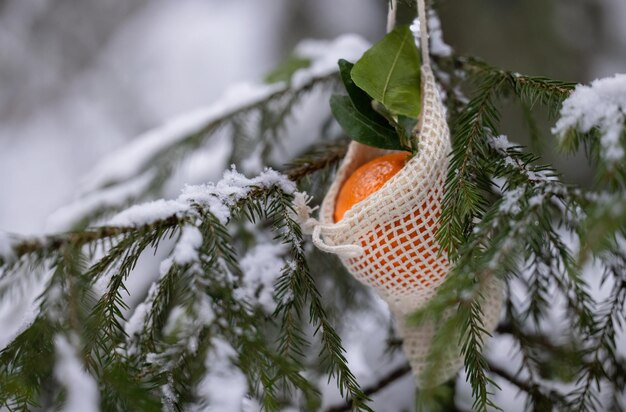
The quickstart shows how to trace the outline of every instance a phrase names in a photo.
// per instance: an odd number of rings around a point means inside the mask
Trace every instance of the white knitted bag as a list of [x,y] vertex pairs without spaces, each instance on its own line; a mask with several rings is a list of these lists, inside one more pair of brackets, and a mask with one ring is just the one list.
[[[422,61],[421,76],[423,98],[418,137],[418,153],[394,176],[377,191],[348,210],[339,222],[333,222],[336,197],[345,180],[364,163],[388,153],[388,151],[352,142],[333,182],[322,203],[319,222],[311,218],[305,228],[312,232],[315,245],[322,250],[337,254],[350,273],[361,282],[374,288],[388,304],[396,320],[398,332],[403,339],[404,350],[420,385],[422,374],[427,366],[431,343],[435,330],[433,324],[426,323],[418,327],[406,323],[406,316],[414,312],[429,301],[450,271],[450,264],[446,255],[437,242],[436,237],[448,164],[448,156],[451,151],[450,134],[443,105],[439,96],[430,64],[423,1],[420,7]],[[496,327],[501,309],[503,289],[501,282],[494,280],[486,287],[482,304],[484,330],[491,332]],[[444,382],[453,377],[464,364],[458,347],[441,365],[437,365],[436,381],[429,384]]]

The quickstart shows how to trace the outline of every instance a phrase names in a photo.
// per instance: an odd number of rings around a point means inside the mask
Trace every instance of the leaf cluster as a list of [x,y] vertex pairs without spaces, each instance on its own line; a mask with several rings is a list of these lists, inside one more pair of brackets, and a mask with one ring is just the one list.
[[365,53],[361,59],[354,64],[343,60],[339,61],[340,72],[347,95],[333,95],[330,102],[332,112],[335,118],[349,136],[354,140],[367,145],[383,149],[394,150],[416,151],[415,128],[420,111],[420,59],[413,35],[408,26],[399,26]]

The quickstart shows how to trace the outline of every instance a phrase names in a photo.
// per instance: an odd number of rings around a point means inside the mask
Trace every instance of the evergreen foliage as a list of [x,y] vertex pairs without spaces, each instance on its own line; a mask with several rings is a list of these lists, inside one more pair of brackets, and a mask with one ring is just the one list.
[[[135,168],[135,174],[101,182],[91,195],[98,196],[141,176],[149,176],[148,183],[115,203],[95,203],[76,216],[72,231],[39,238],[6,237],[11,251],[0,250],[0,296],[18,296],[35,282],[44,283],[34,320],[0,351],[0,406],[13,410],[59,407],[71,397],[71,390],[55,377],[60,337],[70,344],[82,366],[97,385],[101,410],[201,410],[207,406],[225,407],[212,385],[245,383],[247,397],[269,412],[293,406],[306,410],[321,409],[320,380],[334,379],[346,404],[327,407],[327,411],[370,410],[368,398],[410,372],[406,364],[369,386],[361,388],[349,366],[340,336],[345,314],[366,311],[372,305],[370,292],[347,275],[334,258],[313,249],[305,239],[291,205],[297,188],[321,198],[332,172],[345,153],[348,139],[329,125],[319,130],[319,140],[296,156],[276,165],[277,146],[299,137],[288,134],[293,112],[313,92],[329,96],[339,83],[339,72],[315,76],[303,83],[289,83],[257,101],[242,106],[165,145]],[[617,411],[626,386],[626,362],[618,350],[618,337],[624,323],[626,298],[626,169],[623,162],[608,164],[602,156],[598,129],[584,134],[572,128],[558,143],[565,153],[584,147],[598,174],[593,188],[583,188],[565,183],[554,166],[542,165],[540,157],[500,135],[500,106],[505,99],[520,103],[534,139],[542,135],[532,115],[538,109],[555,118],[575,84],[509,72],[469,56],[436,56],[436,73],[444,90],[454,140],[438,239],[456,266],[431,302],[412,317],[415,322],[437,319],[438,331],[432,351],[431,376],[450,345],[460,341],[475,411],[494,409],[495,377],[505,379],[527,394],[528,410]],[[177,209],[140,223],[101,225],[112,215],[137,202],[164,197],[167,181],[183,160],[226,129],[232,142],[228,163],[241,164],[253,150],[265,165],[272,165],[283,173],[264,170],[255,181],[229,170],[221,182],[234,183],[237,190],[224,194],[211,185],[177,201]],[[513,374],[484,356],[485,339],[481,322],[481,298],[485,285],[495,277],[506,283],[508,292],[502,321],[496,332],[510,336],[518,353],[519,369]],[[275,306],[270,312],[258,301],[265,285],[249,284],[240,259],[260,242],[281,245],[282,270],[276,274],[272,295]],[[126,282],[144,255],[168,254],[147,293],[130,301]],[[451,385],[421,391],[419,401],[423,409],[455,408]],[[540,327],[552,305],[562,300],[565,339],[548,335]],[[581,274],[586,265],[597,266],[599,283],[610,291],[602,301],[592,295],[590,281]],[[308,63],[298,59],[294,69],[306,68]],[[525,291],[523,299],[513,293],[514,288]]]

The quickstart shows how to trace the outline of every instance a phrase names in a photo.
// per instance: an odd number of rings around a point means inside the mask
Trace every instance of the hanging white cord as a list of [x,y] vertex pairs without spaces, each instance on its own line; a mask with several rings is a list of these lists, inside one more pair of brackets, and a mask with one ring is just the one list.
[[397,7],[397,0],[391,0],[390,2],[387,21],[387,33],[391,32],[395,27],[396,23]]
[[303,192],[297,192],[294,194],[293,207],[295,216],[301,227],[304,234],[311,234],[313,243],[321,250],[347,258],[352,257],[357,257],[363,254],[364,250],[361,246],[349,244],[345,245],[329,245],[324,242],[322,235],[331,235],[349,229],[349,225],[344,223],[332,224],[322,224],[316,219],[311,217],[311,213],[318,207],[312,208],[308,205],[312,197]]
[[422,51],[422,65],[430,67],[429,47],[427,17],[426,13],[425,0],[417,0],[418,10],[418,15],[420,23],[420,44]]

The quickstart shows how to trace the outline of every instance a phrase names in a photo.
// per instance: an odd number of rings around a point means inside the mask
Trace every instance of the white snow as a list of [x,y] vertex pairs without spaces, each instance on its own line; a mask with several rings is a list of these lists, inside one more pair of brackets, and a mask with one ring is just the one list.
[[[488,140],[489,145],[499,152],[504,159],[504,163],[508,166],[519,169],[520,172],[526,175],[529,180],[539,182],[558,182],[559,178],[550,170],[533,170],[533,167],[523,167],[520,161],[513,158],[507,151],[513,150],[516,154],[520,152],[518,145],[509,141],[507,135],[501,135],[499,136],[491,136]],[[503,185],[498,184],[498,188]]]
[[[443,33],[441,27],[441,23],[435,10],[430,9],[428,13],[428,19],[427,23],[428,27],[429,49],[431,55],[445,57],[452,55],[452,49],[443,39]],[[421,24],[418,16],[413,21],[410,27],[414,37],[416,45],[419,49],[421,46],[420,40],[421,32]]]
[[499,212],[507,214],[511,214],[513,215],[519,213],[521,209],[519,204],[524,195],[525,189],[524,185],[507,191],[503,194],[502,202],[499,207]]
[[71,229],[71,227],[82,219],[99,210],[107,208],[111,208],[123,205],[145,192],[155,177],[154,171],[148,171],[140,176],[110,187],[88,194],[81,198],[59,209],[51,215],[48,220],[47,229],[56,232],[66,231]]
[[410,29],[414,37],[416,47],[420,48],[421,25],[419,18],[420,17],[415,17],[410,27]]
[[216,183],[211,183],[200,185],[190,185],[183,188],[181,195],[175,200],[158,200],[134,206],[121,212],[110,219],[106,224],[112,226],[137,226],[149,224],[173,216],[190,212],[192,204],[197,204],[205,208],[215,215],[222,224],[226,224],[230,218],[230,208],[249,194],[253,188],[266,189],[276,186],[286,193],[293,193],[296,188],[295,184],[284,175],[274,170],[267,168],[256,177],[248,178],[237,172],[233,164],[231,169],[224,172],[223,178]]
[[[263,408],[259,402],[257,400],[250,397],[247,397],[243,400],[241,412],[260,412],[264,409]],[[292,411],[287,411],[283,409],[283,412],[290,412]]]
[[62,410],[66,412],[95,412],[99,411],[99,392],[97,384],[93,377],[85,370],[74,345],[64,335],[57,335],[55,338],[56,360],[54,371],[55,378],[64,386],[67,392],[66,400]]
[[528,205],[531,207],[539,206],[540,205],[544,202],[545,198],[545,196],[541,194],[539,194],[531,197],[528,201]]
[[149,131],[133,140],[121,149],[104,158],[84,181],[85,190],[93,190],[104,186],[108,184],[128,179],[139,174],[148,163],[166,149],[179,143],[190,136],[200,132],[209,125],[244,108],[258,103],[268,98],[272,94],[285,88],[282,83],[270,85],[242,83],[230,87],[217,102],[212,105],[183,114],[170,120],[160,127]]
[[[285,264],[282,257],[286,251],[286,247],[282,244],[260,243],[249,251],[240,261],[240,265],[244,275],[243,286],[235,291],[237,299],[244,299],[250,302],[256,302],[269,314],[273,313],[276,306],[273,296],[274,288],[274,283],[281,273],[282,268]],[[254,296],[258,293],[258,297]]]
[[[202,234],[198,228],[189,224],[183,227],[181,235],[170,256],[162,261],[160,267],[160,275],[151,283],[145,299],[136,306],[124,327],[124,329],[128,337],[127,343],[129,355],[135,353],[136,349],[134,343],[135,335],[139,335],[146,325],[146,321],[147,315],[154,301],[160,290],[160,281],[167,275],[173,264],[184,265],[193,263],[198,261],[198,249],[201,247],[203,239]],[[207,325],[212,322],[214,318],[213,311],[210,306],[210,302],[201,301],[196,306],[196,319],[199,321],[190,327],[197,330],[198,322]],[[172,310],[169,320],[173,319],[177,321],[180,313]]]
[[430,45],[430,53],[436,56],[447,57],[451,55],[453,50],[443,39],[443,34],[440,20],[435,10],[431,8],[428,13],[428,21]]
[[354,62],[359,59],[362,55],[370,46],[368,42],[359,36],[351,34],[345,34],[331,41],[313,40],[304,40],[295,48],[295,54],[301,57],[307,58],[311,60],[310,66],[296,71],[292,77],[291,81],[292,87],[298,89],[305,86],[314,79],[327,76],[338,71],[338,60],[343,59]]
[[201,293],[201,298],[196,303],[194,307],[195,315],[195,324],[197,329],[201,329],[201,327],[208,326],[215,321],[216,315],[213,309],[211,298],[205,293]]
[[230,344],[216,337],[213,341],[213,347],[207,356],[205,363],[208,370],[207,374],[198,385],[196,389],[197,396],[202,400],[200,404],[194,405],[190,410],[197,411],[241,412],[243,406],[244,400],[248,391],[248,384],[245,375],[233,364],[232,360],[236,358],[237,354]]
[[0,299],[0,351],[8,345],[21,333],[31,325],[39,314],[40,302],[40,297],[45,291],[47,283],[52,275],[52,271],[45,271],[43,274],[33,270],[32,276],[20,276],[15,285],[11,285],[12,290]]
[[160,220],[166,219],[169,217],[183,213],[189,209],[188,203],[176,200],[166,200],[160,199],[150,202],[133,206],[117,214],[108,221],[106,225],[113,226],[126,227],[135,226],[139,226],[153,223]]
[[279,187],[284,193],[293,193],[295,190],[295,184],[288,179],[285,175],[268,168],[254,178],[248,178],[236,171],[234,164],[230,170],[225,171],[222,179],[216,183],[209,183],[202,185],[186,186],[183,190],[179,200],[191,203],[196,203],[208,209],[219,219],[221,223],[226,224],[230,216],[230,208],[238,202],[248,196],[252,188],[266,189],[275,186]]
[[534,181],[553,182],[558,182],[559,180],[558,176],[553,173],[552,171],[548,170],[538,171],[528,170],[526,173],[529,179]]
[[489,143],[494,149],[502,151],[505,151],[515,146],[509,141],[507,136],[505,135],[498,135],[500,136],[495,136],[490,138]]
[[626,74],[617,74],[611,77],[594,80],[590,86],[578,85],[572,93],[563,103],[560,113],[560,117],[552,131],[552,132],[562,139],[569,130],[576,129],[584,133],[588,132],[597,127],[601,135],[600,140],[603,158],[612,165],[624,159],[624,149],[620,140],[623,133],[626,120]]
[[174,336],[183,324],[189,324],[189,316],[187,316],[186,311],[184,307],[180,305],[176,305],[176,306],[172,308],[170,312],[163,328],[163,334],[168,337]]
[[[132,314],[126,323],[124,329],[129,338],[129,342],[133,339],[135,334],[139,334],[143,330],[148,312],[160,290],[159,288],[160,284],[159,282],[166,276],[174,263],[173,257],[168,257],[161,261],[159,268],[159,274],[157,278],[150,282],[147,294],[144,300],[137,304]],[[133,351],[132,342],[129,346],[131,351]]]
[[197,227],[191,225],[187,225],[183,228],[181,236],[176,245],[173,254],[173,258],[174,262],[180,265],[190,264],[198,261],[198,249],[201,247],[203,240],[202,234]]
[[7,233],[0,231],[0,258],[4,260],[10,260],[14,257],[14,252],[13,248],[14,246],[15,240],[12,236]]
[[[216,319],[211,300],[207,294],[200,290],[194,289],[195,295],[195,299],[191,308],[179,305],[175,306],[170,312],[163,328],[163,333],[167,336],[168,340],[175,343],[156,353],[150,353],[146,355],[145,361],[157,366],[162,370],[172,370],[180,365],[180,358],[184,353],[193,355],[197,353],[200,341],[200,334]],[[135,343],[132,339],[128,341],[128,353],[136,353]],[[146,301],[146,304],[151,304],[154,299],[149,297]]]
[[153,283],[149,289],[148,296],[144,302],[139,303],[124,326],[124,330],[129,339],[133,339],[135,335],[140,335],[143,329],[148,312],[158,290],[157,283]]

